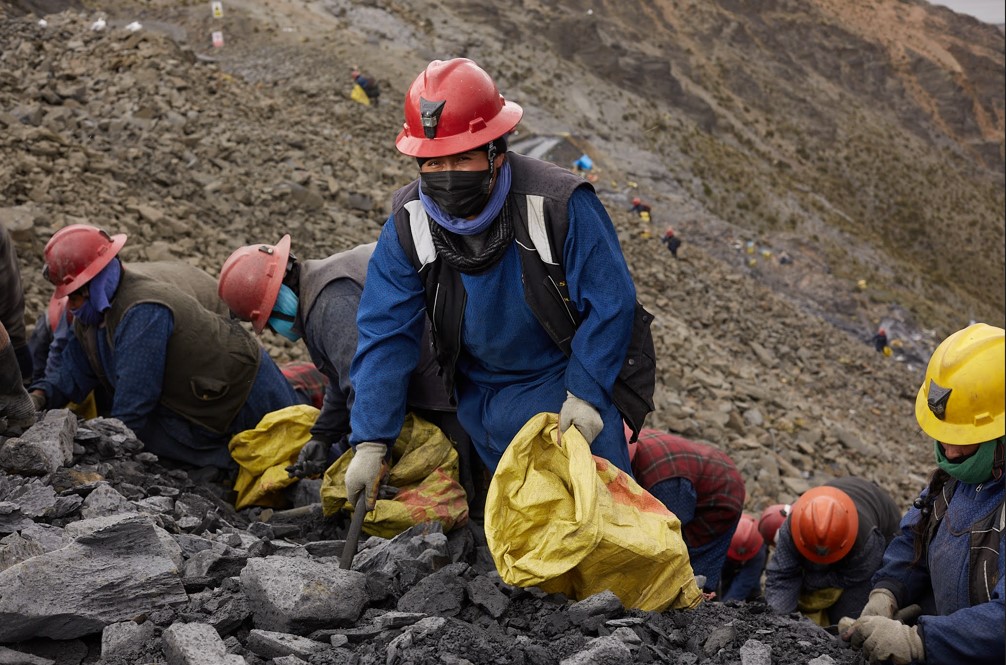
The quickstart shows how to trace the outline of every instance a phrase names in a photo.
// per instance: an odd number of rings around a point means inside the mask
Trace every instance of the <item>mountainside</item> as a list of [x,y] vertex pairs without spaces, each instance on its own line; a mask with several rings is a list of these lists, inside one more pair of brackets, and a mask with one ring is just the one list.
[[[50,17],[47,28],[20,14],[34,3],[1,3],[0,40],[0,220],[17,231],[32,316],[43,310],[50,288],[38,277],[43,243],[56,228],[80,220],[131,234],[125,259],[184,258],[214,274],[233,247],[290,233],[299,256],[316,257],[376,238],[392,191],[415,176],[414,163],[393,150],[404,90],[431,57],[470,56],[496,77],[503,94],[526,108],[514,146],[555,139],[545,154],[566,166],[582,151],[598,164],[596,187],[613,214],[642,302],[655,313],[660,370],[657,411],[650,422],[727,448],[748,477],[751,508],[795,494],[829,476],[856,473],[875,479],[906,503],[922,484],[932,457],[912,418],[912,401],[934,343],[973,318],[1004,325],[1004,39],[1000,30],[921,2],[552,2],[261,0],[226,4],[223,19],[211,17],[208,2],[47,3],[48,8],[83,4],[87,11]],[[653,233],[672,223],[686,243],[676,263],[626,210],[635,194],[654,203]],[[348,69],[356,63],[379,78],[384,88],[381,106],[369,109],[348,100]],[[898,340],[897,362],[877,354],[864,342],[880,323]],[[279,358],[304,354],[301,350],[266,337]],[[104,32],[89,29],[100,8],[109,21]],[[223,30],[225,47],[209,47],[213,30]],[[145,27],[134,34],[122,28],[136,19]]]

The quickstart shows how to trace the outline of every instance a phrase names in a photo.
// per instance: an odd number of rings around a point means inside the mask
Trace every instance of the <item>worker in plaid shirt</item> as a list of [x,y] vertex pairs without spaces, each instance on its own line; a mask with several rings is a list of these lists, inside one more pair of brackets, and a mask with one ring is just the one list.
[[657,430],[643,428],[636,443],[629,444],[633,473],[638,482],[680,519],[694,574],[705,577],[703,590],[709,592],[717,588],[732,536],[741,517],[745,496],[744,482],[731,459],[724,453],[711,445],[694,442]]

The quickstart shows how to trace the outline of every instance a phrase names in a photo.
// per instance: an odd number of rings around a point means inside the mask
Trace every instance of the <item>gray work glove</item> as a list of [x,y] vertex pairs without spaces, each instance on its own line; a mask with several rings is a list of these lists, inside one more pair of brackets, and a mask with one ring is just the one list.
[[356,502],[360,494],[366,491],[368,509],[372,509],[376,501],[376,493],[383,469],[387,446],[381,443],[373,442],[362,442],[356,446],[354,455],[345,472],[345,484],[349,503],[355,508]]
[[870,616],[856,620],[851,630],[851,639],[853,646],[861,647],[869,663],[880,663],[891,662],[895,665],[907,665],[913,662],[924,662],[924,645],[917,626],[908,626],[893,619],[877,616]]
[[588,444],[592,443],[603,427],[603,421],[598,411],[591,404],[567,391],[567,397],[561,408],[559,415],[559,427],[561,432],[565,432],[571,426],[575,426]]
[[290,477],[303,478],[323,473],[328,468],[328,451],[331,445],[322,441],[312,438],[301,448],[296,462],[285,469]]
[[859,617],[876,616],[881,616],[887,618],[894,618],[895,614],[899,609],[895,598],[892,592],[886,589],[876,589],[870,592],[868,601],[861,612]]

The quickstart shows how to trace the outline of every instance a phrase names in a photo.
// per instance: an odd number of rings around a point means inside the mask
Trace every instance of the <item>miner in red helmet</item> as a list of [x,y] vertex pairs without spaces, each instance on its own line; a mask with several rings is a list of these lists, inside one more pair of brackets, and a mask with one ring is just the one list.
[[781,613],[800,611],[823,626],[835,625],[841,617],[858,617],[871,591],[871,577],[881,566],[885,549],[898,530],[899,510],[889,494],[872,481],[856,477],[842,477],[808,490],[793,504],[791,512],[776,534],[776,549],[767,566],[765,592],[766,601],[771,608]]
[[[149,275],[122,262],[117,256],[127,240],[124,234],[111,235],[93,226],[78,224],[59,229],[44,247],[45,275],[54,285],[56,298],[65,296],[74,320],[74,334],[63,350],[58,374],[45,378],[33,392],[42,404],[56,409],[72,401],[81,403],[94,388],[102,386],[112,394],[110,414],[128,426],[152,453],[196,466],[233,467],[227,444],[235,433],[254,428],[265,414],[299,403],[294,391],[265,351],[238,322],[205,308],[195,296],[171,281]],[[216,281],[206,274],[212,294],[216,292]]]
[[720,579],[719,600],[754,601],[762,597],[761,579],[767,559],[767,545],[760,531],[757,520],[749,514],[743,514],[732,536]]
[[[588,182],[553,164],[508,152],[505,137],[521,120],[522,108],[504,99],[490,76],[469,59],[433,60],[410,86],[405,103],[405,123],[396,140],[398,151],[417,160],[418,178],[394,194],[391,217],[385,224],[371,260],[358,314],[359,343],[350,374],[357,394],[351,417],[351,441],[356,453],[346,473],[347,492],[352,499],[365,490],[370,498],[384,459],[400,431],[405,408],[407,379],[417,362],[424,322],[432,321],[433,340],[449,394],[458,401],[458,416],[488,468],[494,470],[512,438],[533,415],[543,411],[558,412],[562,431],[575,425],[595,453],[631,473],[619,409],[625,410],[637,429],[652,406],[653,356],[630,349],[636,310],[635,291],[611,220]],[[628,357],[637,371],[630,386],[618,378]],[[648,314],[642,313],[641,329],[648,332]]]

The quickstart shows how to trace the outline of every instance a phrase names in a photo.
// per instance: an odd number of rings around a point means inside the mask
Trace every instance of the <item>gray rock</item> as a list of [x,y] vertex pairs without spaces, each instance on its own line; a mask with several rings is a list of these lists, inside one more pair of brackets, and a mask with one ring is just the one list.
[[101,643],[101,656],[103,660],[113,658],[127,659],[140,653],[155,636],[156,627],[150,620],[140,624],[133,621],[125,621],[107,625],[102,632]]
[[414,624],[425,617],[425,614],[417,613],[390,611],[378,617],[374,621],[374,625],[384,630],[390,630],[400,628]]
[[819,656],[809,661],[808,661],[807,665],[834,665],[836,661],[830,656],[826,654],[823,654]]
[[28,527],[34,523],[32,519],[22,514],[19,506],[13,502],[5,501],[0,501],[0,534],[7,534],[16,532]]
[[0,645],[0,665],[55,665],[56,661],[15,650]]
[[34,522],[20,530],[21,536],[38,543],[46,553],[63,547],[72,540],[66,536],[63,528]]
[[409,650],[416,641],[443,630],[447,626],[448,620],[442,617],[427,617],[406,629],[388,644],[386,662],[391,663],[399,662],[400,655],[407,654]]
[[605,620],[613,618],[623,611],[623,606],[617,595],[610,591],[605,591],[589,597],[570,606],[568,612],[568,617],[571,623],[579,626],[584,624],[589,619],[602,616]]
[[463,605],[466,583],[455,574],[440,574],[444,571],[439,571],[422,579],[398,600],[397,609],[401,612],[408,612],[439,616],[455,616],[460,613]]
[[[272,660],[273,665],[308,665],[307,661],[301,659],[292,655],[275,658]],[[344,660],[339,662],[345,662]]]
[[721,649],[729,645],[736,637],[736,630],[733,626],[725,625],[714,629],[710,634],[703,645],[703,652],[708,656],[713,656]]
[[54,472],[72,461],[74,435],[77,427],[77,417],[67,409],[54,409],[47,412],[44,418],[29,429],[19,438],[8,439],[0,448],[0,466],[10,472],[22,475],[43,475]]
[[86,519],[120,514],[137,512],[131,502],[107,483],[100,483],[84,500],[80,510],[82,516]]
[[305,558],[275,556],[250,560],[240,574],[241,588],[253,610],[255,626],[260,629],[299,634],[305,634],[322,627],[356,622],[367,600],[366,576],[359,572],[344,570]]
[[44,553],[44,549],[40,544],[33,540],[23,538],[19,533],[12,533],[0,540],[0,572],[16,564],[29,559],[33,557]]
[[206,624],[194,623],[175,623],[165,630],[162,636],[164,652],[167,658],[168,665],[240,665],[246,663],[245,659],[238,655],[226,653],[226,647],[216,630]]
[[489,578],[480,575],[468,582],[467,587],[468,596],[472,603],[483,609],[495,619],[500,617],[509,606],[509,600]]
[[373,537],[364,542],[353,560],[353,569],[365,573],[384,569],[388,565],[399,560],[417,560],[425,551],[434,550],[439,556],[440,565],[446,565],[450,561],[447,538],[443,533],[440,522],[428,522],[414,526],[389,540]]
[[17,505],[23,515],[33,518],[39,518],[51,514],[57,503],[57,496],[52,487],[36,479],[32,479],[10,492],[4,499]]
[[173,562],[149,517],[136,515],[99,518],[72,523],[66,530],[75,540],[63,548],[37,556],[17,564],[0,573],[0,642],[18,641],[37,636],[68,639],[102,631],[106,625],[184,602],[187,598]]
[[772,665],[772,660],[771,656],[772,652],[771,646],[753,638],[748,640],[741,646],[739,651],[742,665]]
[[620,640],[612,635],[593,639],[587,644],[586,648],[560,661],[560,665],[613,665],[633,662],[631,650]]
[[331,650],[329,645],[301,636],[278,632],[253,629],[249,633],[246,643],[247,648],[258,655],[268,659],[292,655],[304,659],[308,659],[317,652]]
[[642,640],[636,632],[630,628],[625,626],[614,629],[611,636],[614,637],[630,648],[633,652],[641,646]]

